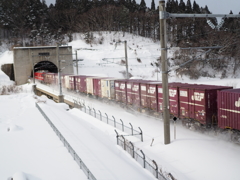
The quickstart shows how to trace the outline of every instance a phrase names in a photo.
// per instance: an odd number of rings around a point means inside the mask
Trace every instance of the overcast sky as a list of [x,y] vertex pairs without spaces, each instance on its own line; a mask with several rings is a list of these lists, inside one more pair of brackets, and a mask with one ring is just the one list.
[[[205,5],[207,5],[210,11],[214,14],[229,14],[230,10],[232,10],[234,14],[238,14],[240,11],[240,0],[196,0],[200,7],[205,7]],[[55,4],[56,0],[46,0],[46,2],[49,6],[52,2],[52,4]],[[153,0],[145,0],[147,7],[150,7],[151,5],[151,1]],[[156,0],[155,1],[156,8],[158,6],[159,2],[160,1]],[[141,0],[136,0],[136,2],[140,3]],[[191,1],[193,5],[194,0],[191,0]],[[184,0],[184,2],[187,2],[187,0]],[[166,2],[168,1],[166,0],[165,0]],[[180,2],[180,0],[177,1]]]

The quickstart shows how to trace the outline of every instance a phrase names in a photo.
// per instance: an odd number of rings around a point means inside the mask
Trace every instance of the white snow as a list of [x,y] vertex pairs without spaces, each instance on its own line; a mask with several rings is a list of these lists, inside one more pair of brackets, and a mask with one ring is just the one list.
[[[132,141],[137,151],[142,150],[148,158],[154,160],[163,171],[171,173],[177,180],[223,180],[227,179],[240,180],[240,146],[229,141],[229,134],[202,133],[187,129],[181,125],[181,121],[177,121],[177,130],[176,139],[174,139],[174,127],[171,121],[171,144],[164,146],[163,123],[160,118],[156,119],[134,112],[130,112],[112,103],[107,104],[88,97],[78,96],[77,98],[93,108],[116,118],[116,120],[122,119],[125,125],[131,123],[136,130],[139,126],[143,131],[143,143],[139,138],[128,136],[128,140]],[[0,177],[4,180],[12,178],[16,180],[41,180],[56,179],[61,180],[88,179],[38,110],[34,104],[38,101],[31,91],[31,84],[25,84],[22,93],[0,96],[0,145]],[[86,114],[75,108],[67,111],[68,107],[64,104],[57,104],[43,96],[37,98],[47,102],[45,103],[38,103],[57,127],[90,169],[97,179],[120,179],[155,179],[151,173],[144,169],[126,152],[116,144],[116,137],[115,128],[100,121],[91,116]],[[102,58],[124,57],[124,44],[119,44],[115,50],[115,44],[111,44],[113,39],[128,40],[128,47],[129,68],[134,78],[161,79],[161,73],[156,73],[156,67],[151,66],[150,62],[155,62],[160,55],[159,43],[154,43],[148,39],[127,34],[123,38],[121,32],[114,36],[113,32],[104,36],[104,41],[102,45],[97,44],[87,45],[81,41],[82,37],[76,36],[77,40],[69,44],[73,46],[73,54],[75,49],[86,48],[99,49],[96,51],[78,50],[78,58],[84,58],[79,69],[79,74],[100,74],[111,77],[123,77],[119,71],[125,70],[125,66],[121,66],[116,63],[122,59],[114,59],[114,63],[95,65],[103,62]],[[240,79],[201,78],[196,81],[190,80],[186,77],[178,78],[172,73],[168,81],[179,81],[187,83],[197,83],[233,86],[240,89]],[[12,63],[12,53],[6,52],[0,55],[0,64]],[[6,75],[0,70],[0,88],[4,85],[12,84]],[[142,63],[137,62],[136,58],[140,58]],[[116,129],[122,135],[124,133]],[[96,39],[100,38],[96,34]]]

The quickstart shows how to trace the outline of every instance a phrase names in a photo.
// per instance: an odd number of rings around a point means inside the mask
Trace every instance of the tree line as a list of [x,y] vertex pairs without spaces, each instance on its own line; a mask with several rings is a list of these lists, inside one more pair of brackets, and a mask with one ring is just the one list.
[[[120,31],[151,38],[154,40],[160,40],[159,23],[159,9],[152,0],[150,8],[146,6],[145,0],[141,0],[140,5],[134,0],[56,0],[56,3],[47,6],[45,0],[0,0],[0,44],[3,40],[13,45],[27,46],[48,45],[55,41],[62,41],[65,37],[70,42],[74,33],[88,33],[92,31]],[[218,22],[216,18],[173,18],[167,20],[167,25],[168,41],[171,46],[189,47],[190,46],[223,46],[220,50],[213,51],[212,56],[219,56],[223,55],[228,58],[233,57],[239,59],[240,45],[240,23],[239,18],[225,18],[222,27],[218,26]],[[196,1],[187,0],[186,4],[183,0],[167,0],[166,7],[166,11],[170,13],[196,13],[209,14],[211,13],[207,6],[203,7],[199,6]],[[212,29],[206,21],[210,21],[216,28]],[[195,53],[191,51],[186,53],[188,57],[194,57],[188,54]],[[175,57],[183,56],[184,50]]]

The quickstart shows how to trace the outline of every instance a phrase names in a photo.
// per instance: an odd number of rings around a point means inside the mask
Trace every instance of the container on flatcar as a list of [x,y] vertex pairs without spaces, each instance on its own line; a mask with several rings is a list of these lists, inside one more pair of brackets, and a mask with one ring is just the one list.
[[93,77],[87,77],[86,80],[86,82],[87,94],[89,94],[93,95]]
[[94,82],[94,78],[100,78],[98,77],[90,76],[92,77],[87,77],[86,80],[87,94],[94,95],[94,89],[96,84]]
[[93,76],[83,75],[76,75],[75,77],[74,75],[75,83],[76,87],[75,90],[82,93],[87,93],[87,87],[86,78],[91,77]]
[[69,77],[74,75],[70,74],[62,74],[61,77],[62,83],[62,87],[66,89],[70,89],[69,78]]
[[57,73],[46,73],[45,76],[44,81],[46,84],[50,84],[55,85],[56,83],[56,77]]
[[115,98],[117,99],[114,99],[118,102],[126,104],[127,102],[127,89],[126,85],[127,79],[117,79],[119,80],[115,80]]
[[[178,82],[170,82],[172,83],[168,83],[169,93],[169,111],[172,116],[179,117],[180,110],[179,109],[179,89],[180,87],[191,86],[191,84],[182,83]],[[162,84],[161,84],[159,85],[158,86],[158,111],[162,113],[163,111],[163,95]]]
[[93,77],[93,95],[96,97],[101,97],[102,96],[101,91],[101,79],[107,79],[110,77]]
[[75,88],[75,82],[74,75],[65,75],[63,76],[64,80],[64,88],[66,88],[68,90],[73,90],[74,92]]
[[156,81],[144,82],[143,81],[140,85],[141,97],[141,108],[142,108],[155,111],[156,113],[158,110],[158,97],[157,99],[158,93],[157,86],[162,84],[160,83],[162,82]]
[[200,122],[200,124],[206,125],[208,128],[217,124],[217,93],[219,90],[228,89],[232,89],[232,87],[224,86],[202,85],[192,85],[188,87],[180,87],[179,89],[180,97],[179,95],[180,105],[180,117],[183,118],[188,118],[196,120]]
[[131,105],[136,109],[140,108],[141,104],[140,87],[140,83],[146,82],[145,80],[137,79],[131,79],[127,81],[126,84],[127,102],[127,104]]
[[115,80],[118,80],[114,78],[110,78],[108,79],[101,79],[101,98],[106,98],[111,100],[115,100]]
[[223,129],[228,128],[238,130],[240,130],[240,89],[228,89],[230,90],[226,90],[218,91],[218,127]]

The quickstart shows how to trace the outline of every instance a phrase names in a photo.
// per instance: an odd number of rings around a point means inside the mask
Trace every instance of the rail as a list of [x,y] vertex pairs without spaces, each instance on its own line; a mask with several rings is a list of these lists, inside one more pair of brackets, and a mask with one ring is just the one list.
[[95,110],[95,109],[88,106],[86,108],[85,104],[80,102],[81,101],[75,101],[77,100],[73,99],[74,103],[74,107],[79,109],[84,112],[108,124],[113,126],[118,129],[129,134],[128,136],[135,136],[141,139],[142,143],[143,141],[143,133],[140,127],[138,127],[139,129],[139,131],[134,129],[131,123],[129,123],[130,126],[123,125],[125,124],[123,122],[120,118],[120,122],[116,121],[115,117],[114,116],[110,116],[106,113],[103,114],[100,110]]
[[63,143],[64,145],[68,150],[68,151],[72,156],[79,166],[83,171],[87,177],[88,179],[93,180],[97,180],[82,160],[71,146],[61,133],[55,126],[43,111],[38,104],[37,102],[36,105],[36,106],[48,123],[49,123],[53,130],[57,135]]

